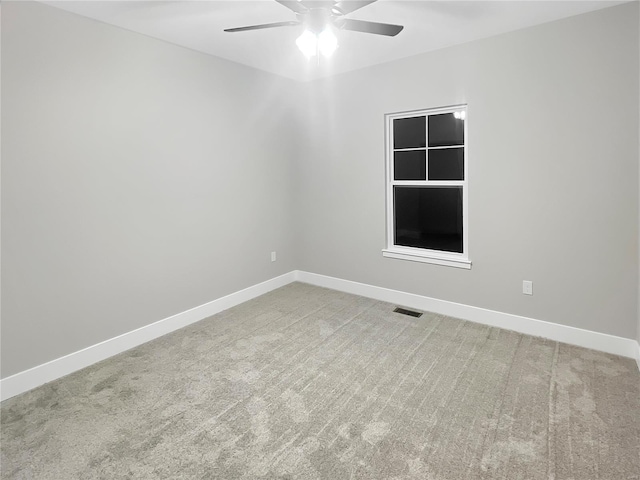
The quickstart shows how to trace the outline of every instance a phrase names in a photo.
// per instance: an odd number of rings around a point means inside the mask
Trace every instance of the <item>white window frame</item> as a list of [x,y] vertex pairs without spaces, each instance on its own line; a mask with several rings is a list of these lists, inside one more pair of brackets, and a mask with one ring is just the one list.
[[[469,258],[468,186],[468,154],[469,150],[468,137],[468,108],[466,104],[452,106],[393,113],[385,115],[385,157],[386,187],[386,247],[381,251],[384,257],[469,269],[472,263]],[[394,226],[393,186],[461,186],[463,198],[463,252],[459,253],[395,245]],[[446,113],[460,112],[465,111],[464,128],[464,179],[460,181],[442,181],[428,180],[428,161],[429,151],[440,147],[428,147],[428,126],[429,116]],[[426,149],[427,165],[427,180],[394,180],[393,120],[426,115],[427,143]]]

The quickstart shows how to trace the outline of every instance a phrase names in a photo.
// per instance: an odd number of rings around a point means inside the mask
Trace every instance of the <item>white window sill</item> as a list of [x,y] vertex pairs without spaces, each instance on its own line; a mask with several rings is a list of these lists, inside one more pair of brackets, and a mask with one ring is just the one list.
[[465,258],[458,258],[451,256],[442,255],[442,256],[436,254],[419,252],[409,252],[396,250],[384,249],[383,248],[382,253],[384,257],[433,264],[465,269],[471,269],[471,261]]

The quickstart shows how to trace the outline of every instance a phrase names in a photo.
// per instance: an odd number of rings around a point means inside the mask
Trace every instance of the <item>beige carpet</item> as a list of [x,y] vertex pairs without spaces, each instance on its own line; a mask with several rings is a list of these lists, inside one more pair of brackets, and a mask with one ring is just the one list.
[[428,313],[417,319],[393,313],[393,305],[298,283],[293,284],[1,404],[1,469],[3,479],[251,479],[524,479],[628,480],[640,478],[640,375],[632,360]]

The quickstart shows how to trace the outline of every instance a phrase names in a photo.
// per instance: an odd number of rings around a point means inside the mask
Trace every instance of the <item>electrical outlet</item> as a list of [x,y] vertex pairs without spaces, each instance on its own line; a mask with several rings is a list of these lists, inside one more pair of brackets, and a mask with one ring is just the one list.
[[275,252],[271,252],[271,262],[275,262],[276,260],[276,252],[274,251]]
[[522,293],[528,295],[533,295],[533,290],[532,281],[528,281],[524,280],[523,283],[522,289]]

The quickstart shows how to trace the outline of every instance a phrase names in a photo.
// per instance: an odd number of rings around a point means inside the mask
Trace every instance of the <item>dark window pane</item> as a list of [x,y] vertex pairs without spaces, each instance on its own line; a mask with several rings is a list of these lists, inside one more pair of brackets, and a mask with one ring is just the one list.
[[413,150],[411,151],[406,151],[394,152],[394,180],[426,180],[426,150]]
[[429,180],[464,180],[464,148],[450,148],[446,149],[437,149],[429,151],[429,163],[428,161]]
[[448,113],[429,116],[429,124],[428,128],[429,136],[429,146],[441,146],[464,145],[464,120],[455,118],[454,113]]
[[462,187],[413,187],[395,186],[394,191],[395,233],[395,244],[405,246],[462,253],[463,249]]
[[395,119],[393,123],[393,134],[394,148],[396,149],[409,148],[426,147],[426,117],[422,116],[420,117],[413,117],[409,118]]

